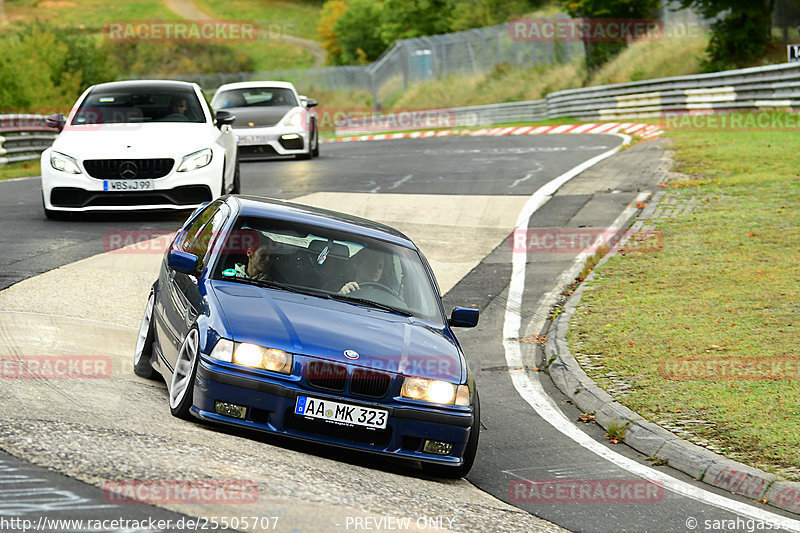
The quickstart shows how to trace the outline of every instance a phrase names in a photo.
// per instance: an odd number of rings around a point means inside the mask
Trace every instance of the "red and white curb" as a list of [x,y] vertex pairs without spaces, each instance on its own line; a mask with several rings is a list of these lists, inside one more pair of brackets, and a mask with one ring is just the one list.
[[380,134],[372,134],[342,137],[337,137],[322,142],[340,142],[369,141],[412,138],[426,138],[452,136],[495,136],[518,135],[561,134],[610,134],[623,133],[646,139],[656,138],[663,133],[663,129],[656,125],[640,123],[588,123],[586,124],[572,124],[541,126],[525,126],[486,128],[474,130],[468,129],[448,129]]

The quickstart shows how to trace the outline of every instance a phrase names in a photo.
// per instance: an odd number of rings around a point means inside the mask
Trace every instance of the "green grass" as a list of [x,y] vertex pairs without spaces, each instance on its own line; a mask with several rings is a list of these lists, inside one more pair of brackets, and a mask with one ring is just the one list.
[[31,177],[40,175],[40,166],[38,158],[36,160],[0,165],[0,180],[11,179],[25,177]]
[[713,361],[736,357],[756,363],[783,357],[800,358],[800,271],[796,255],[800,240],[800,174],[796,168],[797,134],[783,131],[694,131],[687,129],[672,133],[679,171],[689,175],[685,181],[671,183],[666,201],[698,200],[698,208],[657,224],[664,236],[663,249],[655,253],[631,253],[613,257],[599,269],[582,302],[568,338],[575,353],[590,355],[603,369],[589,372],[601,385],[613,390],[612,378],[625,380],[633,387],[618,400],[649,419],[686,432],[692,440],[739,460],[800,481],[800,372],[791,379],[746,380],[737,378],[697,379],[696,374],[670,378],[663,365],[686,358]]
[[283,33],[317,41],[317,26],[321,5],[306,1],[256,0],[193,0],[199,9],[218,17],[226,19],[241,20],[253,20],[258,22],[260,30],[266,30],[271,33]]
[[132,20],[173,20],[181,18],[166,7],[163,2],[156,0],[117,0],[110,2],[103,0],[17,0],[5,2],[6,15],[12,25],[17,21],[43,20],[61,26],[95,28],[101,31],[105,22]]

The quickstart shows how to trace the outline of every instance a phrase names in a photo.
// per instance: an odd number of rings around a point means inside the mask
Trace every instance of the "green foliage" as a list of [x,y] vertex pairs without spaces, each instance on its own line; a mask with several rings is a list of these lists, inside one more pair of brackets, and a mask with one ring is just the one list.
[[396,40],[426,35],[434,35],[448,32],[451,26],[449,18],[443,15],[450,12],[454,6],[453,0],[384,0],[378,32],[378,34],[386,47]]
[[[661,4],[660,0],[561,0],[568,14],[574,17],[618,19],[652,19],[657,17]],[[628,42],[584,42],[587,69],[591,72],[595,71],[604,64],[620,54],[627,46]]]
[[37,112],[71,107],[78,95],[90,85],[114,77],[116,72],[106,54],[93,38],[81,34],[54,30],[41,23],[33,23],[4,34],[0,38],[0,109],[4,111],[15,110]]
[[189,74],[211,72],[244,72],[253,70],[253,59],[244,52],[223,44],[171,41],[158,42],[160,43],[136,42],[128,42],[114,43],[108,47],[107,51],[120,72],[132,75],[149,75],[168,76],[178,73]]
[[544,4],[543,0],[459,0],[453,3],[453,9],[450,19],[450,31],[457,31],[499,24],[522,16],[528,12]]
[[681,0],[681,7],[691,7],[707,18],[723,16],[711,26],[712,34],[707,51],[708,59],[705,67],[705,71],[714,71],[749,65],[765,53],[771,37],[771,16],[774,6],[774,0]]
[[318,27],[318,33],[328,54],[328,64],[340,65],[371,62],[378,58],[382,52],[396,40],[444,33],[497,24],[516,18],[543,4],[547,0],[348,0],[327,0],[321,11]]
[[385,44],[379,35],[381,20],[381,3],[371,0],[352,0],[346,4],[348,9],[333,23],[333,29],[337,37],[341,53],[339,57],[332,60],[333,64],[345,64],[368,63],[378,58],[385,48]]

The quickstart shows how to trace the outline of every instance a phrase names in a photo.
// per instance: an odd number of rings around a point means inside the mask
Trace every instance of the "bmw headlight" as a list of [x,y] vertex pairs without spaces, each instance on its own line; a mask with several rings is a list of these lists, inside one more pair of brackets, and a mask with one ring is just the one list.
[[445,404],[467,406],[469,405],[469,388],[465,385],[457,385],[444,381],[413,377],[405,377],[401,390],[401,397],[406,398],[440,404]]
[[80,174],[81,171],[75,159],[62,153],[53,151],[50,156],[50,162],[53,169],[72,174]]
[[289,112],[283,120],[282,123],[284,126],[288,126],[297,128],[301,128],[302,116],[302,109],[296,109]]
[[207,166],[212,161],[212,152],[210,148],[206,148],[184,156],[182,161],[178,169],[178,172],[185,172],[195,170]]
[[225,339],[220,339],[209,356],[220,361],[235,363],[239,365],[286,374],[291,374],[293,365],[293,358],[292,354],[281,350],[268,348],[249,343],[238,343]]

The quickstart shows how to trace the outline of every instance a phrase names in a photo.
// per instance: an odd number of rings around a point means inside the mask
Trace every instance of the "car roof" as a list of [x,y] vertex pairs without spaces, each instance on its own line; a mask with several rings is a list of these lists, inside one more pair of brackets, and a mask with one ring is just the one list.
[[418,249],[407,236],[392,227],[370,220],[338,212],[295,203],[283,200],[244,195],[231,196],[240,204],[240,216],[254,216],[284,220],[352,233],[390,242],[416,250]]
[[246,82],[238,82],[221,85],[216,91],[217,92],[227,90],[249,88],[285,88],[290,89],[296,92],[296,88],[291,82],[279,81],[248,81]]
[[182,89],[186,89],[194,91],[196,84],[189,82],[173,80],[127,80],[123,81],[117,81],[98,84],[93,86],[91,90],[106,90],[118,88],[123,88],[128,89],[132,88],[137,89],[152,88],[165,89],[169,88]]

